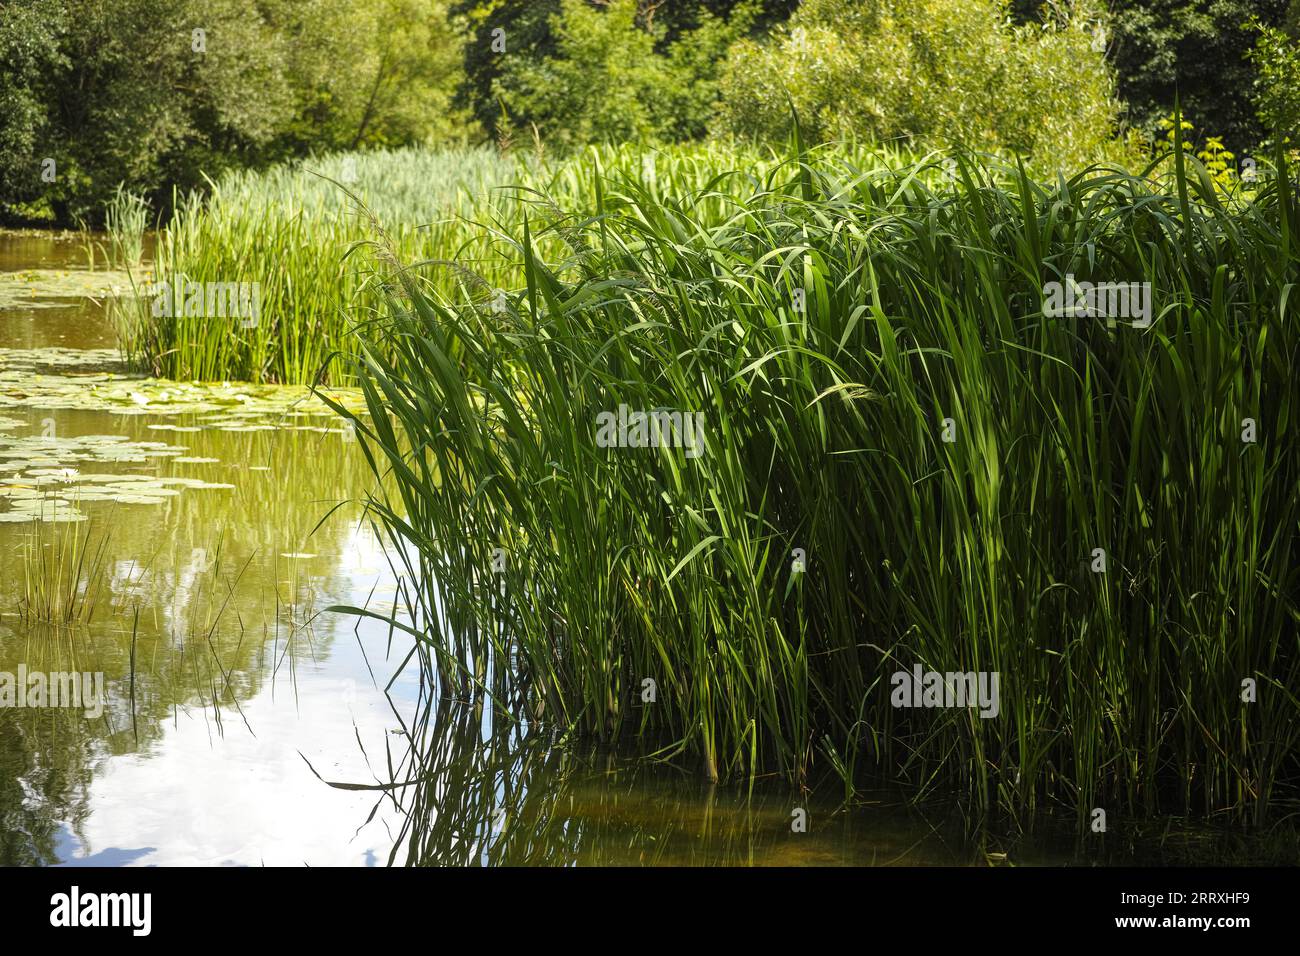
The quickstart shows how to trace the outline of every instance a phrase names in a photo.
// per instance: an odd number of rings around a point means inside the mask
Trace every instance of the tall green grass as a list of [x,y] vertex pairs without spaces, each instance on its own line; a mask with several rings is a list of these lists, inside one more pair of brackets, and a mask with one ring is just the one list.
[[23,537],[21,548],[23,575],[22,587],[17,596],[18,618],[25,626],[40,623],[63,625],[84,624],[92,618],[101,600],[109,596],[107,551],[108,539],[105,535],[93,543],[88,529],[82,535],[76,526],[48,525],[44,520],[32,523],[32,530]]
[[383,223],[387,241],[405,260],[429,262],[426,280],[443,293],[458,289],[470,276],[476,300],[494,301],[498,289],[520,285],[523,276],[507,248],[526,211],[543,222],[557,217],[556,202],[581,203],[594,198],[597,180],[612,183],[631,176],[646,189],[673,194],[702,190],[718,171],[749,153],[720,145],[679,147],[659,154],[630,147],[593,149],[555,163],[531,154],[506,155],[484,148],[442,151],[411,149],[329,156],[259,172],[233,172],[212,185],[208,194],[180,201],[171,225],[160,235],[153,269],[156,281],[257,282],[260,286],[260,320],[255,328],[225,319],[153,317],[146,286],[139,298],[116,301],[112,313],[126,355],[154,374],[176,379],[308,383],[318,378],[338,383],[347,373],[346,357],[356,353],[357,336],[384,299],[377,278],[350,251],[372,235],[372,223]]
[[[980,812],[1066,805],[1084,822],[1095,806],[1115,816],[1175,810],[1256,822],[1297,799],[1300,665],[1300,463],[1292,436],[1298,411],[1296,203],[1284,171],[1249,197],[1224,199],[1184,150],[1141,174],[1099,167],[1048,182],[962,158],[953,184],[935,177],[935,164],[890,168],[821,155],[718,175],[698,189],[665,189],[644,173],[596,176],[584,201],[494,235],[522,278],[501,309],[484,306],[468,278],[449,291],[382,239],[376,248],[389,296],[382,338],[365,345],[355,367],[371,416],[353,418],[373,467],[395,490],[371,503],[415,582],[410,629],[428,645],[446,694],[503,702],[502,681],[527,698],[527,715],[607,741],[637,736],[659,755],[693,759],[714,778],[776,771],[803,782],[822,767],[846,784],[880,775],[924,794],[955,788]],[[1044,314],[1043,286],[1073,273],[1079,280],[1151,282],[1155,308],[1150,329]],[[919,665],[934,671],[998,671],[1001,713],[892,707],[890,675]],[[707,450],[692,460],[679,448],[598,448],[596,418],[619,407],[703,412]],[[1257,422],[1258,442],[1241,441],[1245,418]],[[1257,681],[1257,701],[1242,702],[1244,679]],[[1095,548],[1106,551],[1106,572],[1091,570]],[[807,571],[793,572],[794,549],[806,554]]]
[[144,253],[144,238],[148,223],[149,206],[145,199],[129,192],[120,183],[113,198],[107,205],[105,219],[110,242],[109,259],[112,268],[129,269],[140,266]]

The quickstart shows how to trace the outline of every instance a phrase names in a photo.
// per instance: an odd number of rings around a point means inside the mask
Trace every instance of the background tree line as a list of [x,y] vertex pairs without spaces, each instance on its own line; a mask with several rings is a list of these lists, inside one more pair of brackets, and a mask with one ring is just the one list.
[[[9,220],[91,222],[120,182],[166,209],[173,188],[194,189],[229,166],[260,166],[323,151],[486,140],[562,151],[595,141],[671,142],[720,135],[762,139],[785,136],[793,102],[811,138],[845,137],[919,144],[960,141],[1046,155],[1068,165],[1094,155],[1122,124],[1151,133],[1179,96],[1188,120],[1239,151],[1254,148],[1278,127],[1288,136],[1300,130],[1300,0],[802,0],[201,0],[0,0],[0,215]],[[41,175],[53,159],[53,183]]]

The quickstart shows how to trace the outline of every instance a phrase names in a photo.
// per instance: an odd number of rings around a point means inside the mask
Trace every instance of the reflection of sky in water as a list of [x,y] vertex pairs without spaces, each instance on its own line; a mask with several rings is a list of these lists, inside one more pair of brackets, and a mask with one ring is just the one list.
[[211,725],[200,715],[183,716],[148,756],[130,755],[110,760],[90,787],[91,814],[83,830],[91,853],[114,847],[157,847],[133,862],[168,865],[358,865],[376,853],[388,856],[383,814],[357,832],[375,799],[374,793],[341,791],[321,785],[303,760],[305,756],[325,779],[350,781],[371,779],[359,748],[347,746],[353,737],[353,723],[368,752],[383,755],[385,733],[392,725],[386,705],[359,689],[352,707],[344,707],[345,675],[357,673],[331,660],[309,680],[299,680],[297,707],[291,698],[273,702],[268,690],[241,706],[256,737],[239,724],[228,724],[224,737],[213,737]]
[[[396,591],[380,544],[351,507],[312,531],[338,499],[359,496],[368,482],[354,444],[317,434],[333,421],[309,416],[298,390],[179,386],[97,375],[93,396],[85,362],[116,362],[117,355],[65,350],[111,347],[114,338],[100,302],[77,298],[84,286],[113,278],[84,272],[84,250],[74,241],[0,233],[0,367],[4,367],[10,419],[3,439],[14,447],[10,497],[33,496],[31,467],[16,458],[50,457],[54,467],[146,477],[177,475],[229,483],[225,489],[195,491],[187,486],[154,505],[82,502],[95,534],[108,533],[107,595],[85,644],[120,696],[125,694],[131,607],[141,604],[141,733],[137,744],[121,717],[127,700],[114,701],[115,726],[64,726],[49,740],[10,748],[8,767],[40,773],[57,752],[85,787],[84,803],[75,787],[64,801],[33,789],[24,775],[11,778],[25,807],[53,824],[55,855],[65,865],[374,865],[388,859],[392,844],[385,807],[366,823],[378,793],[328,788],[311,770],[327,780],[367,784],[386,772],[388,746],[404,751],[395,706],[409,722],[419,684],[415,665],[383,692],[411,645],[377,622],[319,613],[328,603],[369,604],[385,613]],[[121,452],[127,440],[188,446],[194,462],[147,457],[117,465],[100,454],[82,454],[86,434],[112,436],[107,451]],[[21,580],[21,547],[32,526],[0,528],[0,575]],[[24,661],[23,634],[0,624],[0,668]],[[229,667],[239,706],[226,698],[214,712],[211,682]],[[84,729],[95,741],[83,752],[68,744]],[[197,396],[216,408],[181,408]],[[275,428],[251,433],[244,425],[267,421]]]
[[[373,791],[346,791],[324,786],[307,765],[307,760],[326,781],[371,782],[385,771],[387,740],[399,725],[383,688],[410,646],[395,638],[391,657],[385,658],[388,629],[363,623],[354,637],[352,618],[332,614],[316,620],[317,638],[332,632],[328,657],[298,659],[293,677],[285,667],[240,707],[249,728],[231,706],[223,707],[221,732],[207,708],[182,709],[146,753],[121,755],[104,762],[89,787],[90,815],[82,827],[84,846],[65,830],[60,839],[60,858],[68,865],[372,865],[387,858],[392,844],[384,805],[368,824],[364,822],[378,797]],[[365,551],[373,536],[355,533],[341,563],[355,572],[349,578],[356,601],[361,603],[376,579],[375,566],[383,558]],[[418,678],[408,673],[394,683],[388,694],[408,721]],[[402,738],[392,738],[395,749],[405,746]]]

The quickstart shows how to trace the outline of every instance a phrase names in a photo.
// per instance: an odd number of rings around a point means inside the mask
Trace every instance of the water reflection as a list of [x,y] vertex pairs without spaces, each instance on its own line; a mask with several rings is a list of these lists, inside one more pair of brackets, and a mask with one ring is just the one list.
[[[997,818],[973,825],[956,798],[912,806],[905,794],[882,784],[846,804],[836,801],[833,786],[813,795],[772,779],[722,786],[709,784],[698,771],[614,753],[532,732],[512,715],[422,695],[413,722],[404,718],[384,751],[367,750],[368,774],[347,777],[321,771],[321,777],[342,793],[370,793],[372,818],[384,819],[393,836],[384,861],[391,865],[460,866],[888,866],[1144,865],[1149,866],[1295,865],[1300,859],[1300,841],[1293,830],[1254,834],[1172,818],[1115,822],[1106,835],[1079,836],[1069,809],[1042,812],[1029,829]],[[796,812],[807,825],[796,828]]]
[[[0,515],[11,518],[0,524],[0,672],[102,672],[106,710],[94,720],[73,709],[0,707],[0,864],[342,864],[378,860],[388,845],[376,820],[373,840],[358,831],[357,811],[365,799],[320,786],[303,759],[337,772],[365,771],[349,752],[358,740],[383,748],[404,682],[381,688],[406,652],[381,628],[318,612],[323,606],[380,600],[394,589],[377,542],[351,502],[364,492],[367,472],[351,436],[324,426],[299,391],[193,388],[146,382],[128,374],[113,354],[91,351],[113,343],[100,302],[50,295],[80,254],[75,240],[0,235],[0,269],[25,269],[30,293],[0,299]],[[82,273],[62,285],[90,282]]]
[[[942,829],[896,802],[880,800],[852,811],[769,782],[754,788],[717,788],[693,772],[658,763],[641,762],[529,735],[526,726],[509,719],[494,723],[490,713],[463,704],[446,703],[427,706],[405,735],[406,753],[388,780],[373,783],[377,809],[401,814],[388,862],[437,866],[712,865],[889,865],[969,862],[971,852],[949,842]],[[806,829],[795,828],[795,810],[806,820]]]
[[[202,433],[185,438],[233,488],[168,497],[162,504],[79,503],[88,520],[78,525],[0,525],[0,671],[103,672],[108,706],[97,721],[73,710],[0,708],[0,864],[47,864],[119,849],[141,849],[140,863],[360,863],[350,839],[357,825],[352,803],[318,785],[299,755],[347,771],[346,750],[357,738],[385,739],[390,704],[370,674],[392,672],[385,630],[317,612],[328,603],[363,603],[391,592],[378,544],[353,507],[332,508],[360,486],[350,451],[336,448],[326,460],[318,436],[296,433]],[[39,568],[68,574],[57,586],[96,596],[87,620],[73,626],[32,620],[20,614]],[[34,570],[33,555],[70,550],[80,541],[82,554],[103,554],[103,561],[82,560],[73,575],[59,554]],[[103,433],[106,424],[80,413],[60,418],[61,431]],[[130,421],[126,433],[147,426],[143,419]],[[369,645],[376,659],[366,661],[360,648]]]

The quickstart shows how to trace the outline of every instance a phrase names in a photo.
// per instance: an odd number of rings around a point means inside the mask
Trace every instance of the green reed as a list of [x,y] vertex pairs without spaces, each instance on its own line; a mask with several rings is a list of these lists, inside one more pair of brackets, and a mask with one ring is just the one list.
[[[498,308],[484,306],[469,279],[450,291],[402,260],[401,244],[378,242],[389,302],[381,333],[354,364],[371,413],[355,425],[374,470],[393,482],[371,505],[419,587],[408,625],[428,646],[445,692],[503,703],[501,672],[524,693],[529,716],[606,741],[637,735],[661,755],[690,755],[715,778],[775,771],[802,782],[817,765],[853,782],[881,775],[923,794],[953,787],[981,811],[1024,813],[1046,804],[1138,814],[1172,809],[1255,821],[1297,797],[1300,463],[1288,434],[1300,406],[1295,309],[1297,205],[1284,167],[1251,195],[1219,196],[1203,169],[1182,150],[1141,174],[1100,166],[1042,183],[1023,171],[959,157],[951,182],[931,163],[896,167],[803,150],[788,164],[749,165],[690,190],[665,189],[642,170],[594,177],[567,216],[530,217],[508,235],[521,280]],[[968,708],[895,708],[890,676],[918,664],[926,670],[998,672],[1001,712],[989,719]],[[1044,284],[1072,274],[1080,281],[1150,282],[1152,325],[1044,314]],[[620,407],[704,413],[705,449],[598,447],[597,415]],[[1241,440],[1246,418],[1257,423],[1257,442]],[[1257,683],[1257,700],[1242,702],[1246,679]]]
[[[430,263],[425,279],[442,294],[451,294],[467,281],[476,300],[487,302],[524,281],[511,244],[525,212],[543,223],[562,216],[559,206],[591,202],[600,182],[612,207],[622,203],[620,184],[627,179],[656,194],[702,193],[719,170],[758,158],[738,146],[681,146],[655,153],[631,147],[590,149],[554,164],[532,154],[503,155],[487,148],[443,151],[411,149],[321,157],[263,172],[234,172],[213,183],[207,197],[178,198],[176,215],[158,240],[153,272],[155,281],[258,282],[261,314],[256,325],[222,317],[171,318],[152,314],[151,286],[139,285],[136,297],[114,301],[111,311],[126,356],[153,374],[180,380],[283,382],[343,381],[359,336],[384,301],[378,277],[351,252],[372,235],[372,222],[383,222],[388,243],[407,261]],[[562,237],[542,239],[547,252],[562,254]]]
[[108,204],[105,211],[105,222],[110,242],[109,261],[112,268],[130,269],[140,265],[144,252],[144,235],[148,225],[148,204],[145,199],[130,192],[119,185],[113,198]]
[[92,618],[102,601],[111,597],[108,575],[107,534],[92,542],[89,526],[83,533],[75,524],[48,525],[44,520],[37,520],[23,537],[20,551],[23,576],[21,590],[16,594],[18,618],[25,626],[39,623],[63,625],[84,624]]

